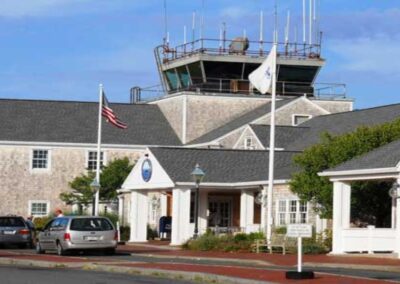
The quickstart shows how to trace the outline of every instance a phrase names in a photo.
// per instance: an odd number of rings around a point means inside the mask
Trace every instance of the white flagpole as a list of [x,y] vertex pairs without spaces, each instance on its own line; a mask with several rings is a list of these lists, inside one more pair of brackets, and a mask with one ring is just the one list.
[[[98,184],[100,184],[100,174],[101,148],[101,144],[102,124],[102,114],[103,94],[103,86],[101,83],[99,86],[99,100],[98,121],[98,132],[97,151],[96,172],[96,177],[95,177]],[[94,209],[95,216],[99,216],[99,193],[100,189],[96,192],[95,199],[95,211]]]
[[[266,217],[267,225],[267,241],[271,240],[272,233],[273,217],[273,212],[272,208],[273,202],[272,203],[273,195],[274,169],[274,162],[275,140],[275,114],[276,88],[276,53],[273,59],[272,82],[272,92],[271,105],[270,128],[270,134],[269,157],[269,169],[268,180],[267,203],[267,219]],[[273,49],[274,47],[277,53],[277,46],[278,34],[277,27],[275,27],[274,35],[274,44]]]

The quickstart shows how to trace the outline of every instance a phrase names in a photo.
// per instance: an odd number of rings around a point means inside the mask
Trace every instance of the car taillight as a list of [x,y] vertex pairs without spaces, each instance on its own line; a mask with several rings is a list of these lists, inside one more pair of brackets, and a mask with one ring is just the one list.
[[70,233],[64,233],[64,240],[66,241],[70,241],[71,239]]
[[118,241],[118,231],[115,231],[114,238],[115,241]]
[[27,229],[21,229],[20,231],[19,229],[19,234],[22,235],[29,235],[30,231]]

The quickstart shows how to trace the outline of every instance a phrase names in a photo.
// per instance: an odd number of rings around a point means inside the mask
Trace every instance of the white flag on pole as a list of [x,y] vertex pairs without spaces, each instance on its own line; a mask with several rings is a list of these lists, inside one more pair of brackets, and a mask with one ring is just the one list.
[[249,75],[249,79],[252,85],[259,91],[263,94],[271,93],[272,85],[272,75],[276,64],[276,60],[277,50],[276,45],[274,44],[266,60],[255,70]]

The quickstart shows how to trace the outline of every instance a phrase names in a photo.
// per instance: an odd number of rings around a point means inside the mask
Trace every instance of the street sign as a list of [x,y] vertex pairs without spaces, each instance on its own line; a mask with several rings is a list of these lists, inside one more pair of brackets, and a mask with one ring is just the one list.
[[289,224],[287,227],[287,236],[290,237],[294,237],[311,238],[312,236],[312,225],[310,224]]

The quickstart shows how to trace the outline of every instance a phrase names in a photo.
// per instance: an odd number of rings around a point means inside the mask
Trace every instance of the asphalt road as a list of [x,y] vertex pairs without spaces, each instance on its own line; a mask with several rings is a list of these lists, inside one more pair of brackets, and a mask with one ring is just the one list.
[[95,271],[83,271],[79,270],[57,269],[23,267],[7,266],[0,266],[0,283],[9,284],[76,284],[147,284],[154,283],[167,284],[171,283],[182,284],[188,284],[192,282],[174,280],[143,276],[101,272]]

